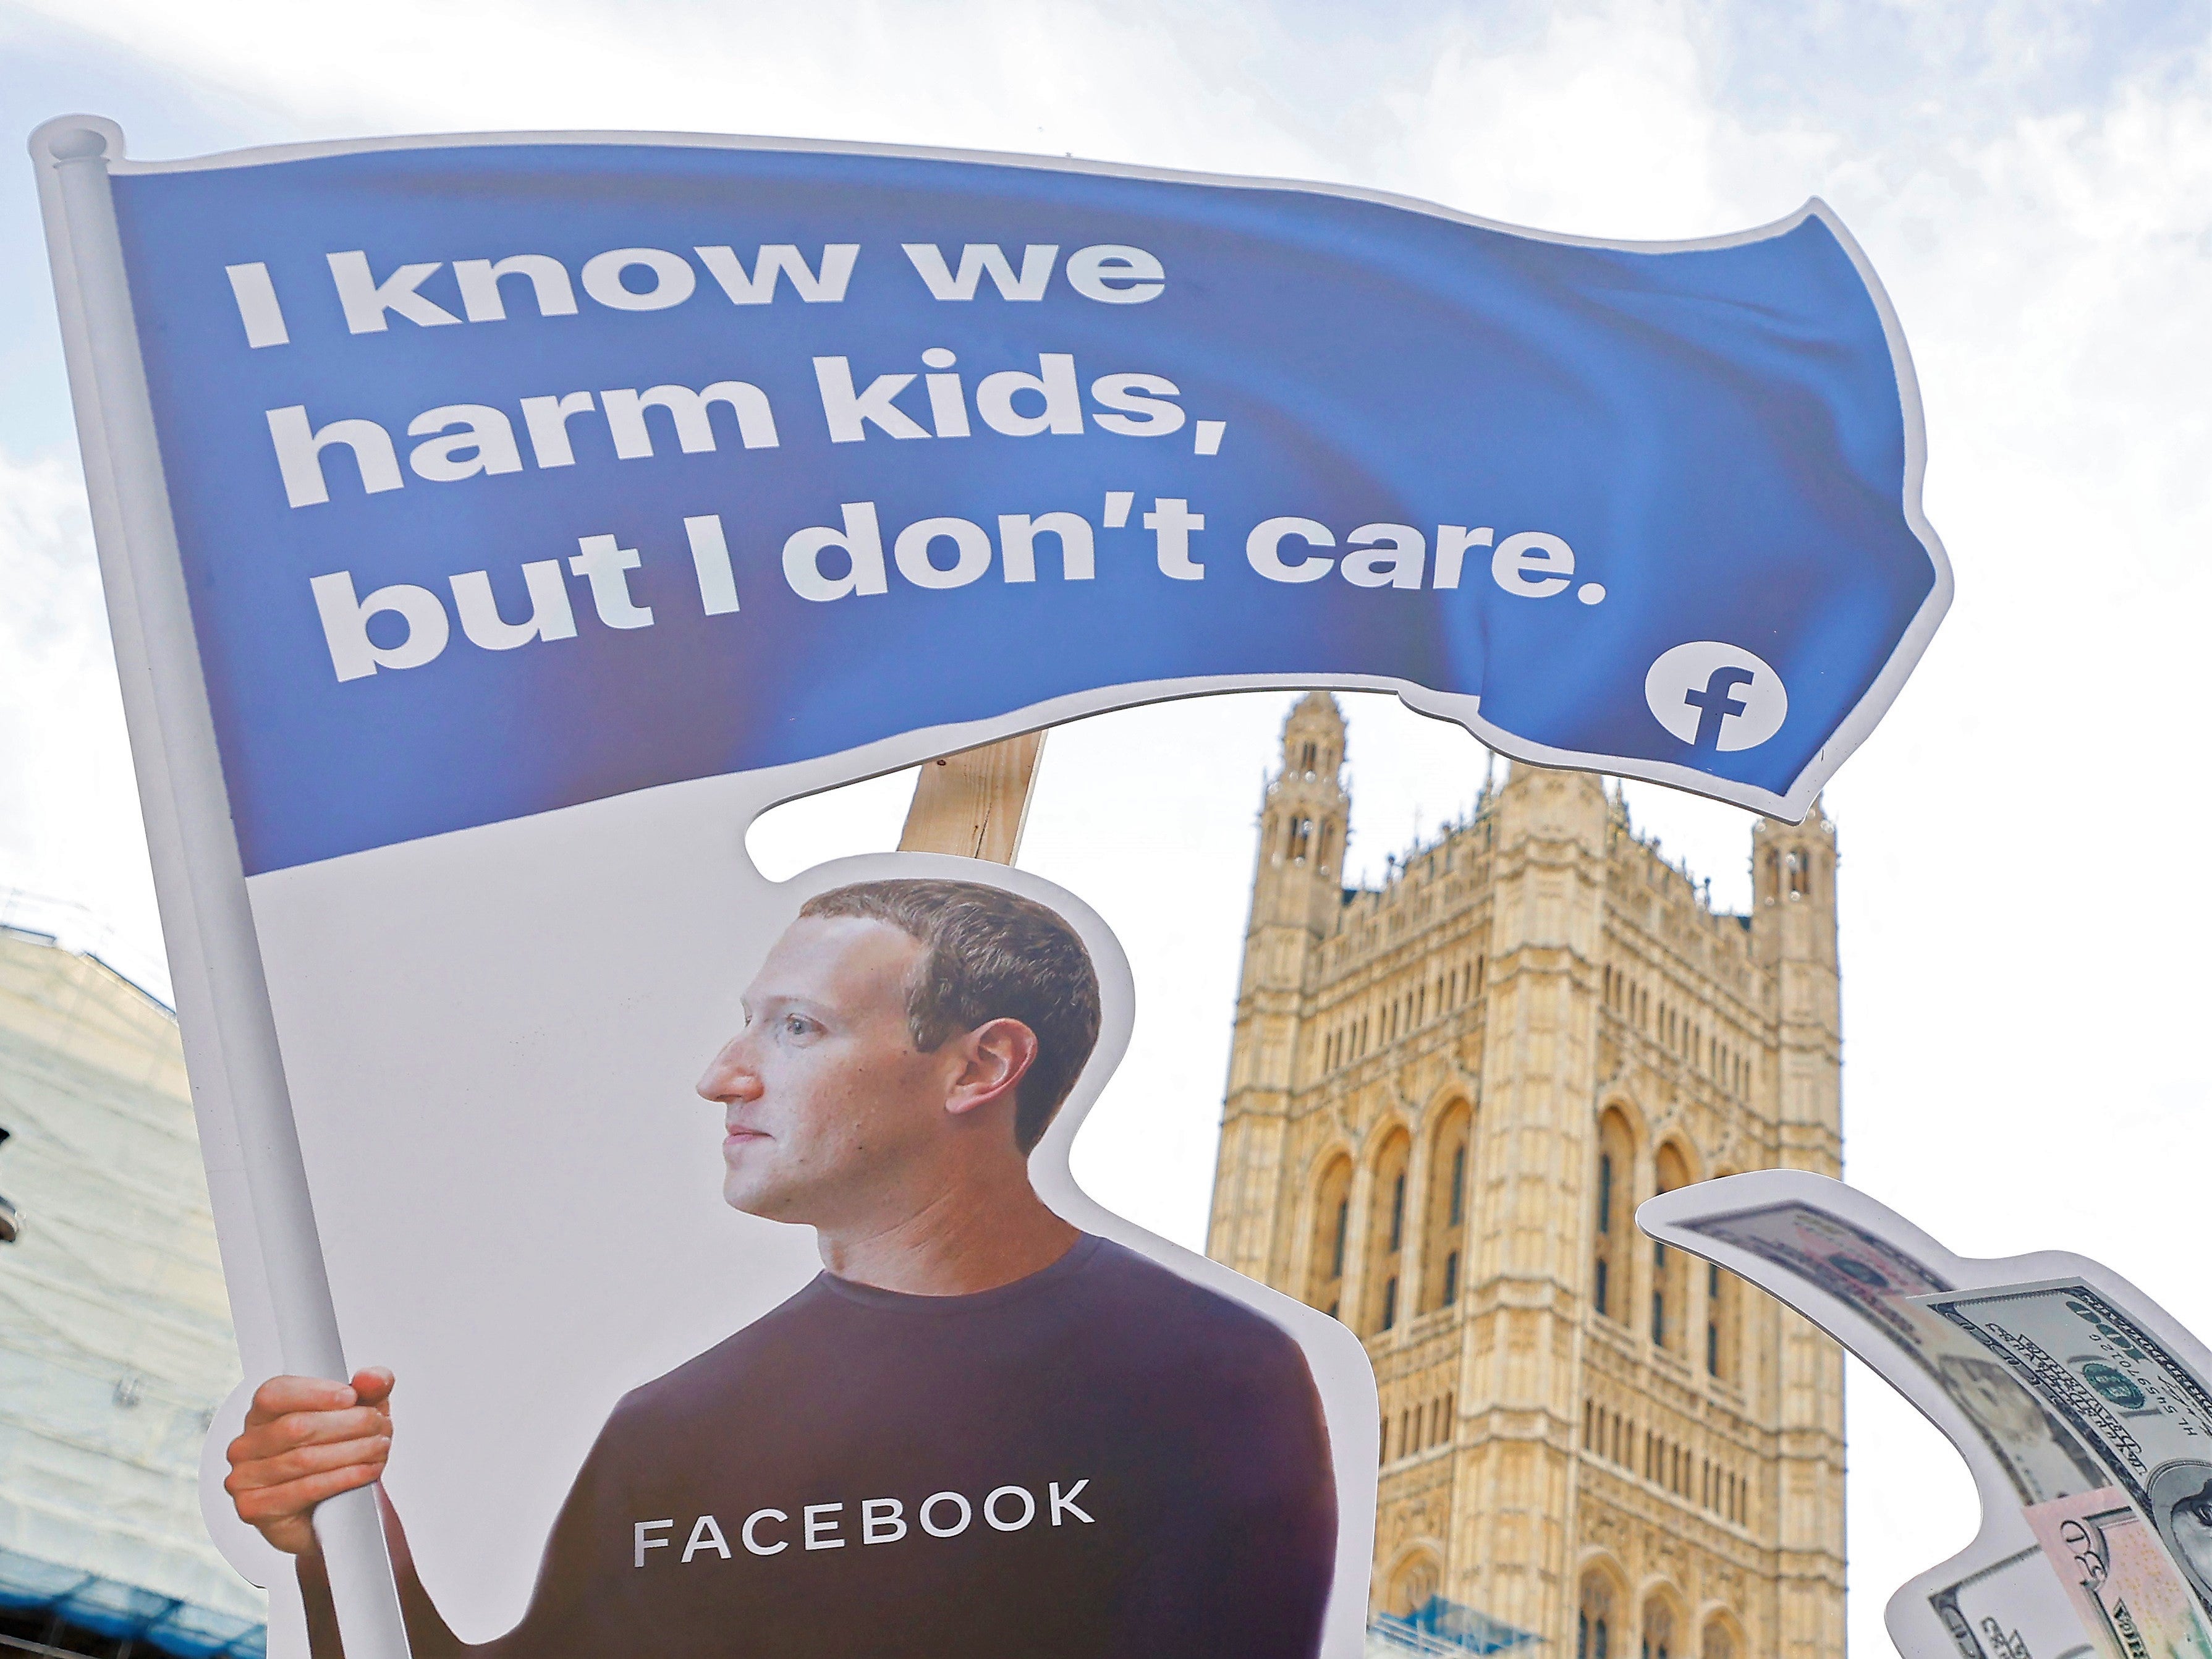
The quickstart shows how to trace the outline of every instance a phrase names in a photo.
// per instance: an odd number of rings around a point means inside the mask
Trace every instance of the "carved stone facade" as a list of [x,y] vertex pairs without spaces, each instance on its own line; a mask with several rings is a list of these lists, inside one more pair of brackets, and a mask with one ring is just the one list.
[[1345,721],[1331,696],[1303,699],[1285,723],[1281,769],[1267,787],[1210,1231],[1213,1257],[1339,1316],[1364,1338],[1378,1376],[1383,1419],[1375,1607],[1404,1613],[1438,1595],[1546,1638],[1560,1659],[1839,1659],[1844,1648],[1842,1359],[1832,1342],[1747,1286],[1635,1231],[1633,1207],[1656,1190],[1767,1166],[1841,1170],[1834,828],[1816,811],[1802,827],[1762,820],[1752,831],[1752,915],[1718,914],[1594,776],[1517,766],[1465,822],[1408,852],[1378,890],[1343,885]]

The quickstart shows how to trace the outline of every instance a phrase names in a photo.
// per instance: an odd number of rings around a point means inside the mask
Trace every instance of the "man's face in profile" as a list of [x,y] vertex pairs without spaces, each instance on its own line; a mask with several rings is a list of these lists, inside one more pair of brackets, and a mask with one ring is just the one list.
[[725,1200],[737,1209],[771,1219],[817,1225],[852,1225],[899,1199],[902,1188],[932,1175],[948,1131],[946,1097],[961,1064],[955,1043],[930,1054],[916,1050],[907,1019],[907,984],[922,954],[921,944],[894,926],[863,917],[814,917],[797,921],[775,945],[744,995],[745,1027],[717,1054],[697,1086],[699,1094],[724,1105]]

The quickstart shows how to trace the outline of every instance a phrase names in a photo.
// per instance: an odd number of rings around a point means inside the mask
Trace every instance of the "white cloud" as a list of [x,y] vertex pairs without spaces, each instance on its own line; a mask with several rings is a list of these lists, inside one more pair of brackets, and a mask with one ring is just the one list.
[[1424,83],[1399,92],[1392,101],[1402,124],[1394,160],[1408,177],[1407,190],[1487,216],[1556,231],[1620,238],[1670,240],[1738,229],[1747,223],[1741,202],[1723,193],[1715,169],[1730,125],[1706,94],[1706,72],[1691,39],[1654,8],[1620,7],[1607,14],[1565,15],[1540,36],[1503,52],[1489,46],[1466,24],[1449,29]]
[[1224,132],[1267,131],[1248,97],[1206,81],[1143,10],[1073,4],[1046,9],[1003,0],[960,6],[894,6],[839,0],[804,9],[711,7],[662,0],[622,5],[483,3],[467,7],[398,0],[373,14],[244,0],[223,7],[223,26],[209,27],[209,15],[134,0],[113,0],[92,16],[78,7],[50,6],[51,16],[288,112],[301,137],[361,131],[596,127],[777,133],[1057,153],[1065,149],[1144,161],[1203,144],[1227,167],[1263,169],[1286,159],[1267,141],[1222,143]]
[[24,462],[0,453],[0,919],[59,933],[74,948],[95,949],[159,994],[167,991],[143,843],[81,483],[72,457],[51,455]]

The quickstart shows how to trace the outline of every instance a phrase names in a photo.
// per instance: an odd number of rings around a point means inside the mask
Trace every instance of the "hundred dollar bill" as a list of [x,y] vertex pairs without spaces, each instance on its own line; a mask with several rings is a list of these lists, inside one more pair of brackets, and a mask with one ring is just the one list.
[[1978,1341],[2007,1366],[2012,1376],[2065,1421],[2154,1530],[2201,1609],[2212,1613],[2212,1401],[2205,1380],[2098,1291],[2077,1279],[1966,1291],[1945,1290],[1919,1297],[1919,1303]]
[[[1905,1360],[1929,1375],[1990,1448],[2026,1507],[2104,1486],[2108,1480],[2066,1427],[1975,1341],[1911,1299],[1953,1288],[1940,1274],[1895,1245],[1838,1216],[1802,1202],[1792,1201],[1688,1222],[1688,1230],[1749,1251],[1858,1310],[1891,1339]],[[1880,1355],[1861,1354],[1880,1369]]]
[[2212,1636],[2159,1539],[2119,1488],[2110,1487],[2029,1509],[2026,1516],[2084,1624],[2099,1634],[2106,1659],[2212,1659]]
[[1930,1595],[1930,1604],[1950,1634],[1961,1659],[2103,1659],[2040,1549],[2031,1547],[1978,1571]]

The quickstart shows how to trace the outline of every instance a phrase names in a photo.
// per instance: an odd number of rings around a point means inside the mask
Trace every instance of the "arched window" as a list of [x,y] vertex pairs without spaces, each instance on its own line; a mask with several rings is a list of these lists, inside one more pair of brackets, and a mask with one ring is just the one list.
[[1424,1224],[1423,1312],[1456,1304],[1466,1269],[1467,1218],[1470,1172],[1472,1115],[1465,1102],[1454,1102],[1440,1115],[1431,1141],[1428,1158],[1428,1192]]
[[1628,1184],[1633,1167],[1633,1148],[1626,1120],[1620,1111],[1609,1109],[1600,1115],[1595,1199],[1595,1245],[1591,1291],[1592,1304],[1597,1313],[1625,1323],[1630,1321],[1627,1243],[1630,1230]]
[[1370,1230],[1366,1262],[1368,1316],[1364,1328],[1370,1334],[1389,1331],[1400,1322],[1407,1238],[1406,1185],[1411,1142],[1403,1129],[1394,1132],[1384,1143],[1375,1162]]
[[1718,1381],[1734,1384],[1741,1380],[1741,1302],[1743,1282],[1735,1274],[1714,1263],[1706,1265],[1706,1327],[1705,1342],[1705,1364],[1708,1374]]
[[1423,1550],[1401,1565],[1392,1578],[1388,1610],[1403,1618],[1419,1612],[1440,1592],[1441,1566],[1433,1555]]
[[1340,1301],[1348,1251],[1349,1199],[1352,1171],[1350,1158],[1340,1155],[1331,1160],[1316,1185],[1307,1303],[1334,1316],[1340,1316]]
[[1702,1639],[1699,1659],[1735,1659],[1735,1645],[1728,1626],[1720,1617],[1716,1616],[1707,1621]]
[[1665,1602],[1655,1597],[1646,1603],[1644,1610],[1642,1659],[1674,1659],[1674,1620],[1671,1610]]
[[[1653,1270],[1650,1294],[1650,1338],[1656,1346],[1679,1352],[1685,1350],[1686,1322],[1688,1311],[1688,1271],[1690,1258],[1684,1253],[1655,1240],[1653,1246]],[[1691,1178],[1686,1162],[1680,1148],[1671,1142],[1661,1147],[1656,1164],[1656,1190],[1662,1194],[1688,1184]]]
[[1592,1571],[1585,1574],[1581,1583],[1577,1631],[1577,1659],[1612,1659],[1610,1636],[1613,1618],[1613,1599],[1610,1584],[1601,1573]]

